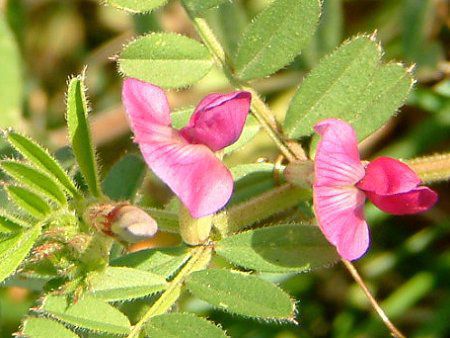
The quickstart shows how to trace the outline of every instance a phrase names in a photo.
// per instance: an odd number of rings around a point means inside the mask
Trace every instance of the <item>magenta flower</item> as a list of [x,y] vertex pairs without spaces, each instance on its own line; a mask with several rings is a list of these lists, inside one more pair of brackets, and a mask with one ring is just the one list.
[[429,188],[418,186],[421,182],[418,176],[405,164],[397,160],[387,157],[379,157],[365,166],[360,160],[355,132],[349,124],[343,121],[335,119],[327,119],[315,125],[315,130],[321,136],[315,158],[315,178],[313,188],[314,209],[320,228],[329,242],[336,246],[338,253],[347,260],[354,260],[361,257],[366,251],[369,245],[369,235],[368,226],[365,220],[363,207],[366,197],[380,209],[385,212],[397,215],[420,213],[427,210],[434,205],[437,200],[437,194]]
[[213,153],[237,141],[243,129],[250,106],[251,94],[247,92],[241,91],[225,94],[211,94],[204,98],[197,107],[187,126],[180,130],[174,129],[171,125],[170,110],[166,96],[161,88],[135,79],[125,79],[122,94],[123,102],[130,121],[132,130],[145,160],[154,173],[168,185],[180,199],[190,212],[193,217],[202,217],[213,213],[224,206],[230,198],[233,188],[233,179],[230,172]]

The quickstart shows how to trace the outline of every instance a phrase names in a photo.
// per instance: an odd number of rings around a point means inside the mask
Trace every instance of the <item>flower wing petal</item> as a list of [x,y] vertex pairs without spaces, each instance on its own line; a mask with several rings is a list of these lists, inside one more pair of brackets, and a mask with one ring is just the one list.
[[432,190],[427,187],[419,187],[404,193],[389,195],[380,195],[373,192],[365,192],[370,201],[380,209],[385,212],[396,215],[414,214],[426,211],[432,207],[438,201],[438,195]]
[[378,195],[389,195],[403,193],[413,190],[421,183],[421,181],[417,174],[404,163],[395,159],[387,157],[380,157],[369,163],[365,170],[365,176],[357,185],[357,187],[365,191],[374,193]]
[[353,186],[365,176],[364,167],[360,161],[357,145],[357,139],[353,128],[347,123],[343,121],[335,119],[327,119],[316,124],[314,128],[321,138],[318,144],[315,159],[315,186]]
[[314,209],[320,228],[329,242],[336,246],[338,253],[344,258],[348,260],[354,260],[359,258],[366,252],[369,245],[369,232],[367,223],[365,222],[363,209],[365,198],[364,193],[354,187],[350,188],[332,188],[334,187],[315,187],[313,194],[314,204]]
[[207,145],[211,150],[216,151],[221,149],[236,142],[241,134],[250,108],[251,96],[250,92],[238,91],[226,95],[218,94],[211,94],[204,98],[200,103],[192,116],[188,125],[180,131],[181,135],[190,143]]
[[176,143],[169,137],[166,142],[159,140],[155,142],[151,140],[140,143],[140,148],[144,158],[152,171],[166,183],[180,199],[190,212],[192,216],[197,218],[212,214],[224,206],[230,198],[233,188],[233,180],[230,172],[215,156],[213,152],[204,145],[192,145],[181,141]]

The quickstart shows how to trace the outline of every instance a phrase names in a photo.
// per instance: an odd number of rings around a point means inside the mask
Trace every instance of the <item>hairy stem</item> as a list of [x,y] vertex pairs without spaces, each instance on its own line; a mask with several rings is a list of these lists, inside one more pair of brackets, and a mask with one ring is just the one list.
[[300,202],[309,200],[311,196],[310,190],[301,189],[288,184],[284,184],[247,201],[231,207],[220,213],[214,216],[213,221],[214,226],[218,229],[222,236],[227,236],[238,231],[246,228],[259,221],[261,221],[271,216],[293,207],[297,206]]
[[210,52],[213,56],[217,65],[221,68],[231,84],[238,89],[249,91],[252,95],[252,99],[251,110],[264,129],[272,139],[286,158],[290,161],[297,159],[306,159],[305,152],[301,149],[291,147],[286,143],[275,118],[271,111],[253,88],[243,83],[234,76],[232,66],[223,48],[204,18],[194,16],[186,7],[186,10],[192,21],[199,35]]
[[188,276],[193,272],[205,269],[210,262],[212,249],[208,246],[199,246],[191,250],[191,257],[185,265],[179,272],[175,278],[169,283],[168,287],[164,292],[133,328],[127,338],[137,338],[139,337],[144,325],[153,317],[168,312],[178,299],[181,293],[181,287]]
[[424,183],[428,183],[441,181],[445,181],[450,179],[450,154],[449,153],[445,154],[441,154],[413,159],[406,162],[417,174],[421,178]]
[[343,264],[352,276],[356,282],[361,288],[365,294],[372,306],[384,323],[391,333],[393,337],[398,338],[406,338],[395,326],[389,319],[374,297],[370,291],[354,266],[351,262],[344,259],[342,259]]

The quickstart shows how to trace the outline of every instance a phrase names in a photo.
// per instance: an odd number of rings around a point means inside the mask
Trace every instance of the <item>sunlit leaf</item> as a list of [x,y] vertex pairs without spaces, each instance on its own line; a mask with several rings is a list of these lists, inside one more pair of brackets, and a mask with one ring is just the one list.
[[167,284],[164,278],[158,275],[146,271],[125,267],[108,267],[103,271],[95,275],[90,279],[91,291],[94,297],[104,300],[109,301],[129,300],[131,299],[144,297],[161,291],[165,289]]
[[58,162],[41,146],[29,138],[14,131],[9,131],[7,135],[8,140],[15,149],[19,152],[35,166],[46,172],[48,175],[52,176],[57,180],[65,187],[67,191],[74,195],[78,194],[77,190],[73,182]]
[[18,182],[25,185],[49,198],[55,202],[62,205],[67,203],[66,197],[61,187],[50,177],[39,170],[23,163],[11,160],[5,160],[0,163],[0,168],[13,178]]
[[216,244],[215,249],[217,253],[225,258],[233,264],[249,269],[265,272],[272,272],[276,273],[289,272],[300,272],[315,268],[329,265],[338,261],[339,259],[335,249],[327,241],[317,226],[309,225],[289,224],[291,225],[281,225],[247,231],[221,240]]
[[33,192],[28,189],[18,186],[7,186],[6,189],[9,199],[13,202],[19,207],[34,217],[39,219],[44,217],[51,212],[51,208],[49,204],[39,195]]
[[149,12],[153,10],[166,4],[169,0],[106,0],[106,3],[116,8],[134,13],[144,13]]
[[320,1],[316,0],[276,0],[255,19],[244,33],[235,58],[236,69],[238,77],[244,80],[249,80],[266,76],[271,74],[290,63],[300,52],[307,44],[313,35],[317,27],[320,14]]
[[82,75],[71,79],[69,83],[67,95],[67,114],[66,116],[70,142],[80,170],[84,177],[90,192],[93,196],[98,197],[101,195],[97,165],[95,155],[95,151],[88,122],[88,105],[86,95],[86,89]]
[[8,214],[4,211],[0,210],[0,233],[13,233],[22,230],[28,226],[23,220],[21,220],[14,216]]
[[131,327],[128,318],[118,310],[104,301],[85,295],[74,304],[68,304],[67,297],[50,295],[45,298],[40,309],[57,319],[80,328],[116,335],[124,335],[130,332]]
[[188,9],[191,12],[195,15],[201,14],[203,12],[214,7],[215,7],[228,0],[182,0],[185,5]]
[[212,66],[213,60],[206,47],[197,41],[184,36],[171,33],[156,33],[138,38],[125,47],[119,57],[119,69],[126,76],[139,79],[145,81],[167,88],[178,88],[185,87],[194,83],[200,79],[208,73]]
[[0,240],[0,282],[1,282],[15,271],[28,254],[33,246],[41,231],[41,226],[35,226],[30,229]]
[[209,269],[192,273],[187,280],[186,284],[190,292],[195,296],[211,304],[220,309],[234,313],[246,316],[266,319],[289,320],[293,320],[295,308],[294,304],[289,295],[273,284],[257,277],[227,270]]
[[78,338],[79,336],[65,327],[65,326],[53,320],[45,318],[39,318],[33,317],[25,320],[22,331],[25,336],[32,338],[47,338],[51,337],[66,338]]
[[193,338],[191,337],[223,338],[227,337],[226,333],[212,323],[207,320],[188,313],[171,313],[169,314],[165,314],[153,317],[146,326],[146,332],[149,337],[160,337]]
[[181,247],[176,247],[156,249],[152,249],[142,250],[122,256],[110,262],[111,266],[124,266],[146,271],[169,278],[186,262],[189,257],[189,253],[186,246],[179,246]]

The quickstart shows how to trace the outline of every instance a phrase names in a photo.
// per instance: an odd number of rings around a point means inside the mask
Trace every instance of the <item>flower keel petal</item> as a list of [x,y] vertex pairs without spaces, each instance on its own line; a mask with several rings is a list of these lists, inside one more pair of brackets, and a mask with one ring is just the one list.
[[203,144],[209,147],[212,151],[217,151],[236,142],[241,134],[250,108],[251,94],[244,91],[238,91],[226,95],[218,94],[211,94],[204,98],[198,106],[192,116],[188,125],[180,131],[181,135],[190,143],[197,144]]
[[366,194],[370,201],[380,209],[385,212],[396,215],[414,214],[426,211],[432,207],[438,201],[438,195],[432,190],[427,187],[420,187],[404,193],[389,195],[381,195],[371,192],[367,192]]

